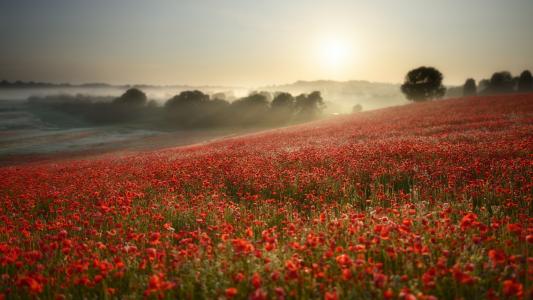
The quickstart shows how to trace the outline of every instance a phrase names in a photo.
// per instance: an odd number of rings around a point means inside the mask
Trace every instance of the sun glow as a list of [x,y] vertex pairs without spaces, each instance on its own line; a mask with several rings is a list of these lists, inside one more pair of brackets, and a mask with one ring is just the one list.
[[332,40],[323,45],[322,54],[324,63],[331,66],[337,66],[341,64],[346,59],[347,55],[347,48],[345,44],[338,40]]
[[317,47],[317,59],[324,71],[330,73],[331,76],[336,76],[347,71],[352,61],[353,53],[353,48],[347,40],[335,36],[331,36],[319,40]]

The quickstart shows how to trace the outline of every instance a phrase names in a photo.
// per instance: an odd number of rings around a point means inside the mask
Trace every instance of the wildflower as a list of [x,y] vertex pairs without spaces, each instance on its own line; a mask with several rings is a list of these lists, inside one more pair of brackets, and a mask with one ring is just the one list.
[[520,224],[510,223],[512,224],[508,224],[507,227],[508,231],[515,234],[520,234],[522,228]]
[[250,238],[252,238],[254,235],[254,233],[251,227],[248,227],[245,231],[247,236]]
[[520,283],[516,282],[515,278],[510,280],[507,280],[503,281],[503,294],[508,297],[514,296],[518,297],[522,297],[523,293],[523,285]]
[[150,277],[148,284],[148,286],[144,293],[145,297],[153,294],[162,295],[163,292],[167,290],[172,289],[175,285],[176,284],[164,280],[164,276],[161,274],[155,274]]
[[467,213],[462,219],[460,223],[460,226],[462,230],[465,230],[474,225],[478,217],[476,214],[472,213]]
[[393,299],[394,295],[393,291],[390,288],[386,290],[383,293],[383,298],[387,300]]
[[171,223],[165,223],[163,226],[164,229],[172,232],[176,230],[173,228]]
[[253,245],[248,241],[244,239],[233,239],[232,241],[233,247],[236,253],[243,254],[248,254],[254,251],[255,249]]
[[350,257],[349,256],[345,254],[342,254],[336,257],[336,259],[337,263],[342,267],[349,267],[352,265],[352,261]]
[[265,300],[267,299],[267,295],[266,292],[259,288],[260,289],[256,289],[252,294],[250,298],[252,300]]
[[262,281],[260,275],[258,273],[254,273],[252,277],[252,279],[251,281],[253,286],[257,289],[261,286]]
[[533,244],[533,234],[530,234],[526,236],[526,241],[531,244],[532,242]]
[[243,273],[242,272],[238,272],[240,273],[235,274],[233,278],[236,282],[242,282],[240,281],[244,280],[245,277]]
[[285,290],[281,287],[276,287],[274,290],[277,296],[277,298],[281,300],[281,299],[285,299],[286,294]]
[[374,285],[378,288],[383,288],[385,285],[388,279],[386,275],[379,273],[374,273],[373,276]]
[[156,245],[160,244],[160,240],[161,234],[158,232],[152,232],[150,236],[150,244],[152,245]]
[[42,293],[44,289],[43,285],[40,281],[35,278],[31,276],[25,276],[18,280],[18,284],[21,285],[28,287],[29,290],[31,294],[37,294]]
[[488,256],[492,262],[495,266],[500,264],[504,264],[506,260],[506,258],[505,254],[502,250],[498,250],[492,249],[488,251]]
[[338,300],[338,297],[336,291],[326,291],[324,296],[324,300]]
[[342,279],[346,281],[350,280],[352,277],[352,271],[351,273],[350,269],[342,269]]
[[287,276],[289,279],[293,279],[298,278],[298,274],[299,268],[298,264],[292,260],[287,260],[285,263],[285,267],[287,274]]
[[155,259],[157,254],[157,250],[154,248],[147,248],[145,251],[149,259],[149,260],[153,260]]
[[234,287],[230,287],[225,290],[225,294],[227,298],[232,298],[236,296],[238,292],[238,290]]

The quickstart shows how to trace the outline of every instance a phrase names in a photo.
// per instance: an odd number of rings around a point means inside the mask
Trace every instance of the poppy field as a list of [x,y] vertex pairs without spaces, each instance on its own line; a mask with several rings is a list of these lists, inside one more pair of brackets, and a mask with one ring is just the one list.
[[203,144],[134,154],[108,154],[95,157],[0,167],[0,299],[329,299],[533,299],[533,258],[529,255],[533,244],[533,94],[516,94],[504,96],[476,97],[426,102],[360,113]]

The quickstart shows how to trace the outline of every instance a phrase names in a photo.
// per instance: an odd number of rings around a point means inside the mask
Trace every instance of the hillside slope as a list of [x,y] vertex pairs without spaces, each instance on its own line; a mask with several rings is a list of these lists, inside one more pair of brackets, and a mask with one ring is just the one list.
[[128,156],[105,156],[95,159],[0,168],[0,277],[0,298],[26,298],[30,293],[44,299],[116,296],[127,297],[267,299],[272,298],[368,298],[441,299],[503,297],[531,297],[532,260],[528,251],[533,242],[532,210],[533,140],[533,94],[446,100],[390,108],[210,143]]

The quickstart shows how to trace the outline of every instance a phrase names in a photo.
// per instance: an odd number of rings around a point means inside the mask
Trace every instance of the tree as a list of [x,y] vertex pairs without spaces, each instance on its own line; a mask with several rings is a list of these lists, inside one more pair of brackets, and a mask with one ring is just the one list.
[[528,92],[533,91],[533,80],[531,72],[528,70],[524,70],[521,74],[519,78],[518,85],[518,91],[521,92]]
[[437,99],[442,97],[445,93],[446,89],[442,84],[443,76],[441,72],[434,68],[423,66],[409,71],[405,78],[405,82],[401,87],[402,92],[405,94],[407,99],[413,101],[424,101],[430,99]]
[[264,98],[268,101],[266,102],[271,102],[273,99],[273,97],[271,93],[267,91],[253,91],[249,94],[251,95],[260,94],[258,95],[264,96]]
[[168,121],[169,121],[174,125],[185,127],[192,127],[203,126],[204,113],[210,99],[209,95],[197,90],[192,91],[184,91],[170,99],[165,103],[165,107]]
[[464,85],[463,88],[463,96],[475,96],[477,93],[476,82],[474,79],[470,78],[466,80]]
[[209,101],[209,95],[205,94],[197,89],[193,91],[184,91],[170,99],[165,103],[165,108],[172,109],[182,108],[196,106],[200,105],[203,102]]
[[503,71],[499,72],[495,72],[491,77],[488,89],[489,89],[489,93],[496,94],[504,93],[508,93],[512,92],[514,87],[513,78],[510,72],[506,71]]
[[269,103],[267,99],[267,95],[260,93],[255,93],[243,98],[233,101],[230,106],[232,122],[241,125],[254,125],[262,123],[265,121],[269,110]]
[[89,114],[91,120],[93,120],[99,123],[113,123],[131,121],[140,118],[144,113],[147,102],[147,97],[145,93],[136,88],[130,88],[119,97],[114,99],[112,103],[95,103],[90,107],[99,110],[99,112]]
[[296,97],[295,102],[296,107],[298,111],[299,118],[304,119],[310,119],[314,118],[318,116],[325,105],[322,97],[320,91],[314,91],[308,95],[302,94]]
[[287,109],[288,110],[292,110],[295,103],[294,97],[290,94],[289,93],[281,92],[276,95],[273,100],[271,104],[272,109],[277,110],[283,110]]
[[226,94],[222,92],[217,92],[219,93],[215,93],[211,95],[211,99],[216,100],[214,99],[222,100],[226,100],[227,96]]
[[266,96],[262,94],[256,93],[257,94],[252,94],[248,96],[237,100],[230,104],[236,108],[253,109],[259,109],[263,110],[268,108],[269,103]]
[[490,80],[488,79],[481,79],[478,84],[478,95],[484,95],[488,93],[489,92]]
[[114,99],[114,103],[119,104],[123,104],[133,106],[143,106],[145,105],[147,101],[147,97],[145,93],[140,90],[136,88],[130,88],[118,98]]
[[293,117],[295,108],[295,101],[294,97],[290,94],[285,92],[281,92],[276,94],[275,94],[274,98],[271,103],[270,116],[270,123],[275,124],[285,124],[291,121]]

